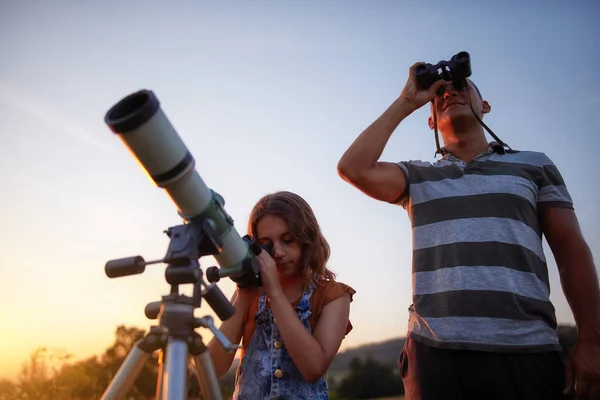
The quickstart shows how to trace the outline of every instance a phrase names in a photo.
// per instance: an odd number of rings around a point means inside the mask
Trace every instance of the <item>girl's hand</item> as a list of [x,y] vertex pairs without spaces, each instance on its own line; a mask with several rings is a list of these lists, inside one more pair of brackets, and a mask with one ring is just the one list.
[[263,289],[269,298],[276,296],[283,293],[279,280],[276,263],[270,255],[266,251],[262,251],[257,257],[259,262],[260,267],[260,271]]

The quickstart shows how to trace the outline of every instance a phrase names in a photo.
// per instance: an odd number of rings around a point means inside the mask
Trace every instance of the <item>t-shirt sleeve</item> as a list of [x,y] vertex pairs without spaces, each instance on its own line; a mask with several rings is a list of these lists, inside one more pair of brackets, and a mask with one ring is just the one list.
[[559,207],[574,208],[572,199],[565,182],[559,170],[550,158],[545,155],[544,154],[539,176],[537,180],[538,190],[537,200],[538,206],[552,206]]
[[406,181],[406,186],[404,192],[395,200],[389,203],[399,205],[406,209],[408,205],[409,196],[410,192],[410,175],[409,171],[410,161],[401,161],[394,164],[400,169],[403,174]]
[[[353,295],[357,292],[352,288],[344,283],[338,282],[331,282],[325,289],[323,295],[320,309],[323,309],[326,305],[339,298],[346,294],[349,294],[351,303],[353,300]],[[349,320],[346,328],[345,335],[346,335],[354,328]]]

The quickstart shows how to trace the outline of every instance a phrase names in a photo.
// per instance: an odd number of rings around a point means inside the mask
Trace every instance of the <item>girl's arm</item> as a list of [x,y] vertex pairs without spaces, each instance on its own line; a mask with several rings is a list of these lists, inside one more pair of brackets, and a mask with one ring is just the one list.
[[[237,289],[230,300],[236,310],[234,315],[225,321],[219,326],[219,330],[230,340],[232,344],[239,344],[243,333],[243,323],[244,317],[248,310],[251,302],[256,297],[256,291],[252,290],[243,290]],[[215,371],[218,378],[222,376],[228,371],[231,366],[236,353],[234,352],[230,353],[226,351],[217,339],[213,337],[208,344],[208,350],[214,365]]]
[[285,295],[281,293],[270,297],[272,311],[287,350],[289,354],[305,380],[311,382],[316,380],[325,374],[337,352],[343,340],[349,317],[350,299],[349,293],[333,301],[324,307],[317,326],[312,336],[303,325]]
[[317,326],[312,336],[306,329],[298,317],[294,309],[283,292],[278,280],[275,262],[265,252],[261,252],[258,257],[261,262],[261,275],[263,282],[263,288],[269,297],[272,311],[286,348],[294,363],[306,381],[312,382],[324,375],[338,351],[345,334],[349,319],[350,299],[349,293],[331,302],[324,307]]

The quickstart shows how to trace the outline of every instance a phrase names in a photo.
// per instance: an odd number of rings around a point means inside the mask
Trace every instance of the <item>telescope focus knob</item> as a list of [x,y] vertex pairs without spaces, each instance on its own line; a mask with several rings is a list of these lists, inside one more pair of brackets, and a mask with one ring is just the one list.
[[120,259],[112,260],[106,263],[105,268],[105,273],[109,278],[113,278],[134,275],[143,273],[147,264],[144,259],[140,256],[135,256],[131,257],[123,258]]
[[206,276],[209,282],[213,283],[214,282],[218,282],[220,279],[219,271],[218,267],[214,266],[207,268],[206,272]]

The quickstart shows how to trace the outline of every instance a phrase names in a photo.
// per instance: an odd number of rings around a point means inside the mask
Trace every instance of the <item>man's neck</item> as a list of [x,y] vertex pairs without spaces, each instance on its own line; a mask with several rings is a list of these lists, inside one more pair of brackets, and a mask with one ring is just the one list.
[[458,133],[449,133],[443,134],[444,145],[445,149],[455,157],[460,159],[466,163],[470,162],[473,158],[487,150],[489,145],[482,128],[480,126]]

